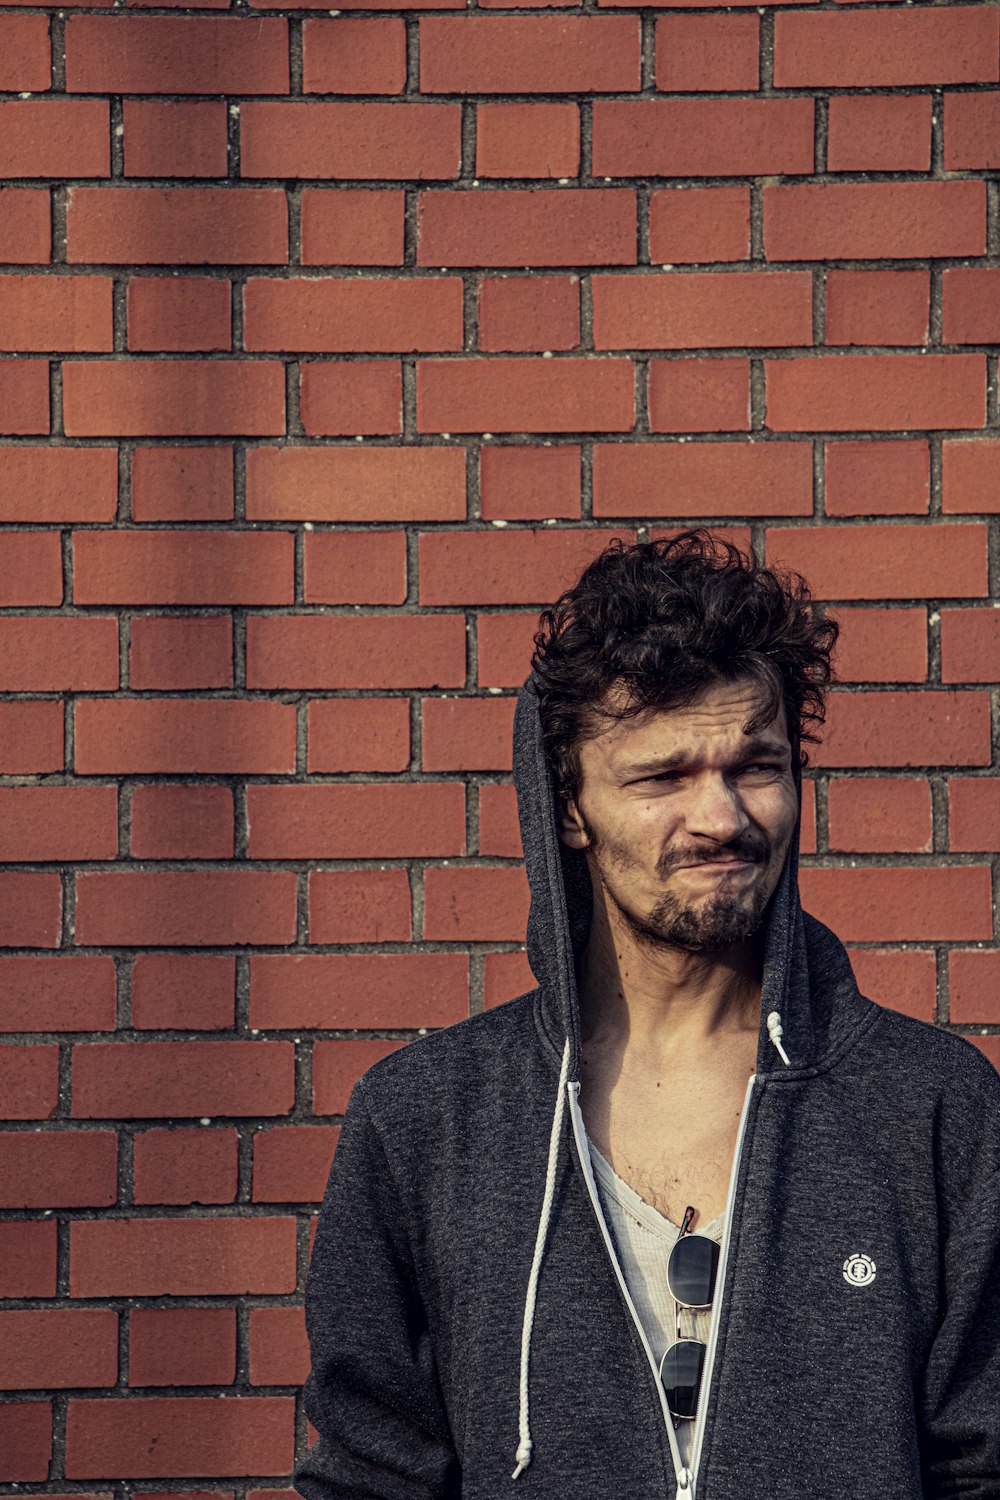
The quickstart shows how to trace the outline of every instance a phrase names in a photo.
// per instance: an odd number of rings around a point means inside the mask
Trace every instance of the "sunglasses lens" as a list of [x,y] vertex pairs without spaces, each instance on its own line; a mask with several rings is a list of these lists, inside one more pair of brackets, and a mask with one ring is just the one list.
[[698,1396],[706,1350],[704,1344],[695,1340],[680,1340],[667,1349],[660,1366],[660,1374],[668,1406],[673,1415],[685,1419],[693,1419],[696,1414]]
[[668,1259],[667,1278],[670,1294],[678,1302],[689,1307],[706,1307],[712,1303],[720,1251],[719,1245],[713,1240],[700,1234],[684,1235],[676,1241]]

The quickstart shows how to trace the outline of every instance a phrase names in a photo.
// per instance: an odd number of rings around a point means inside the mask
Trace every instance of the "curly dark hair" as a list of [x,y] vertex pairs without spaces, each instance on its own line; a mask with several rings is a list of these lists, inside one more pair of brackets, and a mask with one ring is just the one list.
[[[532,663],[538,688],[543,736],[561,796],[572,797],[578,786],[580,745],[614,720],[634,716],[646,710],[685,706],[713,684],[749,677],[764,693],[761,710],[745,727],[750,734],[770,722],[784,704],[793,752],[805,766],[804,742],[818,739],[813,730],[823,723],[825,690],[832,678],[830,656],[838,634],[836,621],[816,615],[807,583],[799,574],[774,571],[706,529],[695,529],[668,539],[628,546],[616,538],[583,572],[578,582],[541,614]],[[610,689],[622,689],[610,703]]]

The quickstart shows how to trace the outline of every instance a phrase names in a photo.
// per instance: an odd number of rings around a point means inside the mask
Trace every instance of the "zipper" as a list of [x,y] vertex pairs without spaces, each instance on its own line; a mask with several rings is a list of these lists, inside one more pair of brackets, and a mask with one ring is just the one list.
[[753,1088],[757,1078],[755,1074],[749,1079],[742,1107],[732,1165],[724,1218],[723,1235],[716,1281],[717,1295],[713,1307],[692,1444],[690,1469],[682,1463],[673,1422],[659,1376],[658,1366],[624,1278],[601,1206],[579,1103],[580,1082],[567,1082],[570,1115],[578,1157],[598,1223],[623,1296],[637,1330],[651,1370],[659,1400],[674,1469],[678,1495],[687,1500],[695,1500],[697,1479],[707,1415],[707,1409],[722,1313],[722,1299],[728,1263],[732,1220],[740,1165]]

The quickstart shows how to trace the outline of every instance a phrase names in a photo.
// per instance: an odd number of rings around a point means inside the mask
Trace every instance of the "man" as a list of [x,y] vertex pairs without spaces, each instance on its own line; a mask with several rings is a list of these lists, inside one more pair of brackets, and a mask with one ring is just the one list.
[[816,616],[802,580],[784,580],[701,532],[670,542],[609,548],[542,619],[533,674],[521,695],[515,732],[515,770],[532,901],[528,952],[540,986],[533,993],[393,1054],[360,1081],[350,1105],[317,1235],[307,1303],[314,1361],[306,1407],[320,1437],[296,1476],[306,1500],[520,1500],[661,1500],[898,1500],[1000,1497],[1000,1078],[969,1044],[861,998],[839,940],[800,909],[796,883],[801,746],[820,719],[835,627]]

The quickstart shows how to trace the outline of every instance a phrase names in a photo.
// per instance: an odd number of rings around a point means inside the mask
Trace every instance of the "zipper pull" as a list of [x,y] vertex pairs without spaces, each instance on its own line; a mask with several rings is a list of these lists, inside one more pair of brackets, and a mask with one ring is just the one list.
[[693,1496],[693,1476],[692,1471],[688,1468],[683,1468],[679,1471],[678,1478],[678,1491],[683,1493],[689,1497]]

